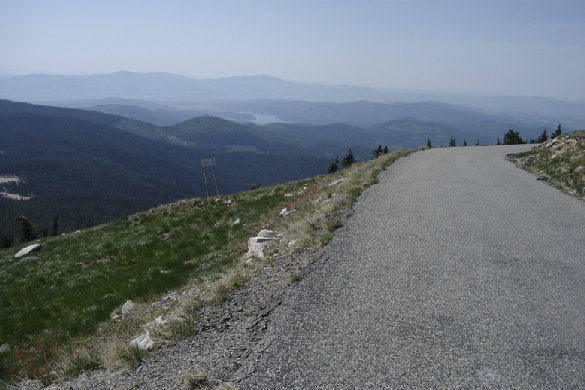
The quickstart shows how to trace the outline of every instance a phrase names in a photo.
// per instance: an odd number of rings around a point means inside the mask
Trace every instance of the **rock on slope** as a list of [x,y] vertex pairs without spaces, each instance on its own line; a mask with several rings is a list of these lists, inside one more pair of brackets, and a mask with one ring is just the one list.
[[538,175],[544,180],[551,182],[554,185],[571,194],[579,197],[585,199],[585,130],[575,131],[547,141],[530,151],[516,156],[516,161],[521,164],[524,168]]

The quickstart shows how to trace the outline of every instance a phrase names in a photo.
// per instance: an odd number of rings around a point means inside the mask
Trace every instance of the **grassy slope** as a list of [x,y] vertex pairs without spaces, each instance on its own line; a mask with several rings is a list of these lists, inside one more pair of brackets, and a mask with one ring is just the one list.
[[[157,336],[162,340],[190,331],[191,313],[200,303],[219,301],[227,289],[239,286],[242,280],[261,269],[262,261],[243,266],[239,260],[245,252],[248,237],[254,236],[261,228],[270,228],[281,234],[283,244],[274,250],[288,250],[287,243],[294,239],[302,245],[324,245],[331,239],[333,230],[341,225],[340,221],[330,221],[333,215],[348,209],[362,190],[376,181],[377,174],[389,164],[408,152],[397,152],[369,162],[358,164],[335,174],[274,186],[209,200],[195,199],[181,201],[77,233],[41,240],[42,250],[34,253],[35,261],[20,264],[12,257],[20,247],[0,251],[0,343],[3,347],[0,357],[0,381],[17,377],[37,377],[49,382],[59,376],[98,366],[116,366],[116,360],[132,360],[133,351],[128,351],[128,341],[150,321],[160,315],[179,319],[179,326],[175,323],[169,331],[161,331]],[[198,291],[195,295],[164,307],[150,304],[172,291]],[[128,298],[139,304],[138,315],[110,320],[112,313],[119,314],[120,307]],[[277,213],[284,207],[295,210],[291,217],[279,218]],[[114,340],[112,345],[105,345],[97,339]],[[342,178],[333,188],[329,183]]]
[[556,186],[569,193],[585,199],[585,130],[582,130],[562,135],[552,140],[548,141],[528,152],[517,155],[516,160],[527,170],[541,176]]

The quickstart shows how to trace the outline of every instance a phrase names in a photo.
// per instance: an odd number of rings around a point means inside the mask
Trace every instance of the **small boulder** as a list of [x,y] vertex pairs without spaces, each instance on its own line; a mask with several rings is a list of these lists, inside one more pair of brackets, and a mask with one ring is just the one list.
[[38,251],[42,248],[40,244],[32,244],[34,245],[30,245],[22,249],[14,255],[15,258],[19,258],[24,256],[34,251]]
[[258,238],[260,238],[268,240],[275,239],[276,236],[273,231],[266,229],[262,229],[259,233],[257,237]]
[[150,337],[149,332],[147,329],[146,332],[134,339],[129,343],[131,347],[136,347],[141,350],[145,350],[150,349],[153,347],[154,343],[152,339]]
[[131,300],[127,300],[122,307],[122,314],[124,315],[126,315],[131,312],[134,308],[134,304]]
[[346,180],[342,178],[343,179],[341,179],[336,180],[332,182],[327,186],[333,186],[338,184]]
[[272,230],[262,229],[257,237],[253,237],[248,240],[248,256],[254,256],[262,259],[265,257],[264,250],[267,244],[271,241],[278,239]]
[[279,216],[279,217],[283,217],[288,215],[294,212],[294,210],[289,210],[286,208],[284,208],[280,211]]
[[233,225],[237,225],[241,223],[241,222],[240,218],[237,218],[233,223]]

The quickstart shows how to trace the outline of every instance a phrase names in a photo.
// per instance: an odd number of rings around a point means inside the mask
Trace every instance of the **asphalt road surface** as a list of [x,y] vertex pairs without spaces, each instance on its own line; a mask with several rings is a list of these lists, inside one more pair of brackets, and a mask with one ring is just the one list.
[[321,389],[438,388],[585,388],[585,202],[562,193],[506,160],[506,154],[526,150],[529,146],[495,146],[435,149],[416,153],[397,162],[380,176],[380,184],[371,187],[360,196],[353,215],[338,232],[323,257],[271,315],[266,333],[232,381],[241,389],[274,389],[278,388]]

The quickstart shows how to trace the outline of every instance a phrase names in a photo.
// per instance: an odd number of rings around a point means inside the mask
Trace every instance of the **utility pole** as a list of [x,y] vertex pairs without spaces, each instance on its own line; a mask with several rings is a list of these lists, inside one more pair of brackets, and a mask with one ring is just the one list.
[[215,158],[207,158],[201,160],[201,165],[203,169],[204,178],[207,198],[209,198],[209,192],[207,175],[206,171],[206,167],[212,167],[216,191],[216,196],[219,196],[219,188],[216,173],[216,162]]

